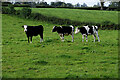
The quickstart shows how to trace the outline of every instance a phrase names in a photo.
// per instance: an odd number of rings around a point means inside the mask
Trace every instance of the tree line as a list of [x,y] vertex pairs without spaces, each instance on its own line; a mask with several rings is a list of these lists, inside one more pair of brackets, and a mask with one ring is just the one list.
[[2,7],[2,14],[5,14],[14,15],[21,18],[34,20],[43,21],[54,24],[65,25],[69,25],[73,24],[71,25],[76,26],[91,25],[96,25],[100,28],[98,29],[106,30],[104,29],[113,30],[120,30],[120,24],[116,24],[112,22],[108,21],[105,21],[101,23],[90,22],[86,22],[76,21],[68,19],[64,19],[56,17],[50,16],[46,16],[42,14],[38,13],[32,13],[32,9],[28,7],[24,7],[20,10],[15,10],[14,6],[12,5],[7,6],[9,7]]
[[[59,1],[57,2],[51,2],[49,5],[47,2],[41,1],[43,2],[36,2],[38,3],[34,2],[17,2],[13,3],[9,2],[2,2],[3,7],[4,6],[7,6],[9,4],[14,4],[12,5],[19,7],[17,6],[22,7],[20,6],[25,7],[23,6],[27,7],[25,6],[32,7],[43,7],[41,6],[46,7],[62,7],[66,8],[64,7],[73,8],[88,8],[88,5],[85,3],[82,4],[82,5],[79,3],[78,3],[74,5],[71,3],[67,3]],[[120,2],[110,2],[109,6],[107,7],[108,8],[104,7],[104,3],[106,2],[103,2],[95,4],[93,7],[90,8],[97,8],[102,7],[100,9],[105,10],[111,8],[113,8],[118,9]]]

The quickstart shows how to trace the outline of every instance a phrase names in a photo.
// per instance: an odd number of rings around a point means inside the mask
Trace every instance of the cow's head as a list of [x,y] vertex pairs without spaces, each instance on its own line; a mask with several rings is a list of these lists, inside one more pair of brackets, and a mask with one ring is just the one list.
[[79,27],[76,27],[75,32],[75,34],[79,33],[81,31],[77,28]]
[[52,32],[56,32],[57,30],[57,26],[54,26]]
[[27,32],[27,25],[23,25],[25,26],[21,26],[24,28],[24,32]]

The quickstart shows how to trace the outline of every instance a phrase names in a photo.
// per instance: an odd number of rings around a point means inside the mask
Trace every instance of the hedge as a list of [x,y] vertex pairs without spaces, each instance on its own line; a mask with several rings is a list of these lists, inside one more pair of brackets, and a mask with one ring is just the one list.
[[7,9],[9,9],[13,10],[14,12],[10,14],[14,14],[13,13],[18,16],[23,18],[28,19],[36,20],[43,21],[55,24],[64,25],[71,25],[76,26],[91,25],[97,25],[100,29],[105,30],[103,29],[114,30],[120,30],[120,24],[115,24],[109,21],[106,21],[101,23],[87,22],[74,21],[69,19],[65,19],[54,17],[50,17],[43,15],[39,13],[30,13],[33,11],[31,9],[26,7],[21,10],[14,11],[14,9],[13,7],[9,8],[3,8],[2,10],[4,15],[5,14],[9,14],[9,11],[11,11]]

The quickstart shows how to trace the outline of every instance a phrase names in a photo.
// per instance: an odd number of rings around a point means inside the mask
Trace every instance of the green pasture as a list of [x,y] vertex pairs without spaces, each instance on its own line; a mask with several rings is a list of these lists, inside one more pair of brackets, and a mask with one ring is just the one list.
[[64,9],[60,8],[46,8],[48,9],[44,8],[32,8],[32,11],[36,13],[37,13],[37,12],[49,17],[53,17],[52,16],[64,19],[68,19],[76,21],[85,22],[91,22],[98,23],[102,23],[106,21],[108,21],[112,22],[116,24],[118,24],[118,11],[107,11],[93,10],[88,10],[74,9],[66,9],[62,8]]
[[[106,11],[102,10],[104,11],[98,10],[88,10],[76,9],[72,9],[58,8],[31,8],[33,13],[41,13],[43,15],[50,17],[55,17],[63,19],[69,19],[74,21],[87,22],[102,23],[106,22],[107,21],[111,22],[112,23],[118,24],[118,11]],[[18,10],[23,8],[16,8],[18,7],[14,8],[17,10]]]
[[[61,41],[57,33],[52,33],[52,27],[58,24],[52,24],[44,22],[28,20],[18,18],[18,17],[6,15],[2,15],[2,45],[3,43],[2,52],[2,72],[3,78],[118,78],[118,31],[116,30],[99,30],[99,34],[101,42],[93,42],[93,37],[91,36],[88,37],[88,42],[82,42],[82,35],[80,34],[75,34],[74,37],[74,42],[71,42],[72,40],[71,36],[65,36],[65,42],[61,42]],[[21,26],[26,24],[27,25],[40,25],[40,24],[44,26],[44,41],[45,42],[41,43],[40,42],[39,36],[33,37],[33,43],[29,44],[28,42],[27,44],[27,38]],[[49,10],[39,9],[38,11],[42,13],[42,14],[49,15],[44,11],[49,11],[50,15],[53,15],[52,10],[51,8],[51,13]],[[76,12],[75,16],[79,14],[79,10],[76,10],[77,14]],[[71,15],[73,15],[72,11],[75,11],[71,9],[70,14]],[[59,10],[62,12],[63,10],[64,9]],[[113,11],[109,13],[113,14]],[[70,17],[69,14],[67,17],[71,18]],[[53,13],[58,13],[57,11]],[[111,21],[117,21],[115,20],[111,19],[113,20]],[[67,8],[66,11],[67,13]],[[83,11],[85,10],[80,10]]]

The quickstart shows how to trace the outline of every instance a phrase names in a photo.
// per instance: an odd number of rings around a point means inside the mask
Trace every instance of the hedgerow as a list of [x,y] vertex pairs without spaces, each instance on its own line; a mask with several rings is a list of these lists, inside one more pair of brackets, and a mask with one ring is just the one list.
[[[3,10],[3,14],[14,14],[18,16],[23,18],[28,19],[36,20],[43,21],[55,24],[64,25],[71,25],[76,26],[91,25],[96,25],[100,28],[98,29],[106,30],[104,29],[113,30],[119,30],[120,28],[120,24],[115,24],[109,21],[106,21],[101,23],[87,22],[74,21],[69,19],[64,19],[56,17],[52,17],[54,16],[50,17],[46,16],[39,13],[31,13],[32,11],[30,8],[26,7],[25,7],[21,10],[17,10],[15,11],[12,5],[12,8],[10,5],[9,8],[7,8],[3,7],[2,12]],[[12,11],[14,12],[11,12]]]

